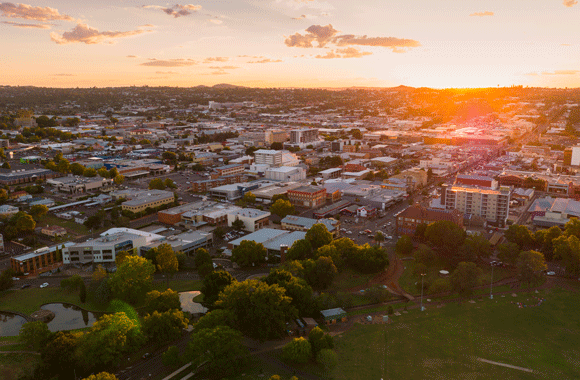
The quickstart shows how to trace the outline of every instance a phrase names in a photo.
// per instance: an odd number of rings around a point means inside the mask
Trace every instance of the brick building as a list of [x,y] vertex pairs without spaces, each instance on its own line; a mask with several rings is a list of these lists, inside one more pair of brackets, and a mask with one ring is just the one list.
[[396,230],[398,235],[413,235],[418,225],[423,224],[429,225],[431,223],[439,221],[450,221],[463,228],[463,214],[456,210],[441,210],[425,208],[421,206],[410,206],[399,214],[396,219],[395,224]]
[[313,208],[319,207],[325,205],[326,199],[326,189],[313,186],[302,186],[295,189],[289,190],[287,193],[289,199],[292,204],[299,206]]

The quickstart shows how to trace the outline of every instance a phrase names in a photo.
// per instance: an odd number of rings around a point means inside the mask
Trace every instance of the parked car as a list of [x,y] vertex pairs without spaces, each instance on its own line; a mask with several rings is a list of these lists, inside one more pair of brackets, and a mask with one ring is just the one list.
[[546,274],[549,276],[554,276],[557,274],[553,271],[548,271]]
[[29,288],[31,285],[29,284],[25,284],[21,286],[21,289]]
[[17,281],[21,279],[17,277],[12,277],[13,282],[14,281]]
[[147,358],[151,357],[151,353],[145,353],[142,357],[142,359],[149,359]]
[[40,284],[40,288],[44,288],[49,286],[50,285],[46,282],[44,283],[41,285]]

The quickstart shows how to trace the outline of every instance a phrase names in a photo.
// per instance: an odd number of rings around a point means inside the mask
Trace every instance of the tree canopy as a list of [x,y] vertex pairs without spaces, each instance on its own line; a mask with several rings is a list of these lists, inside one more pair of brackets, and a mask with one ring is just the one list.
[[258,264],[266,262],[267,252],[266,248],[260,243],[256,243],[255,241],[243,240],[239,245],[233,248],[232,253],[232,260],[240,266],[243,267],[247,267],[254,266]]
[[126,256],[125,261],[118,267],[116,272],[111,275],[110,280],[110,286],[113,293],[116,297],[131,303],[137,303],[150,289],[152,285],[152,276],[155,271],[155,267],[151,262],[144,258],[136,255]]

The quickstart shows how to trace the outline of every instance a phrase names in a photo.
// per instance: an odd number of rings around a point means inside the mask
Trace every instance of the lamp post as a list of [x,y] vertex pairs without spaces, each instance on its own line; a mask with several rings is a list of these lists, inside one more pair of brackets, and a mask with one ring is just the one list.
[[421,291],[421,311],[424,311],[423,302],[423,287],[424,281],[423,283],[424,276],[427,274],[423,273],[421,275],[422,282]]
[[491,275],[490,288],[490,299],[493,299],[492,289],[493,285],[493,274],[494,266],[496,266],[492,263],[491,265],[492,269]]

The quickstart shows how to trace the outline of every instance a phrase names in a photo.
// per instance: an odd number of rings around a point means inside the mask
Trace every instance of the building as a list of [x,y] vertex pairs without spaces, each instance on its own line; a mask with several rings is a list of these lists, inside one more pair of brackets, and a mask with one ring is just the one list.
[[244,231],[254,232],[268,225],[269,221],[270,212],[256,209],[248,208],[236,210],[227,213],[227,218],[228,226],[232,227],[233,222],[237,220],[241,220],[244,224]]
[[313,216],[318,219],[325,218],[339,214],[342,210],[346,208],[352,204],[352,202],[348,200],[342,200],[338,202],[328,205],[319,209],[313,213]]
[[489,188],[496,189],[498,185],[497,181],[490,177],[484,176],[471,175],[461,174],[457,174],[455,184],[459,186],[473,186]]
[[389,167],[393,165],[397,162],[397,159],[392,157],[377,157],[371,159],[372,164],[376,167],[379,168]]
[[192,182],[192,191],[197,192],[206,192],[215,187],[226,185],[229,185],[246,181],[248,179],[246,175],[242,173],[230,175],[214,179],[203,180]]
[[308,231],[313,225],[318,224],[323,224],[327,229],[331,234],[332,232],[334,238],[340,237],[340,222],[337,220],[329,218],[330,219],[316,219],[297,216],[289,215],[281,220],[281,225],[282,229],[292,231]]
[[448,210],[456,209],[465,214],[470,214],[478,216],[484,219],[488,222],[504,226],[509,214],[510,188],[506,187],[501,187],[497,190],[480,188],[443,185],[441,189],[441,205]]
[[423,224],[427,225],[439,221],[449,221],[454,223],[463,228],[463,214],[456,210],[441,210],[426,208],[419,206],[411,206],[401,212],[396,216],[395,227],[398,235],[414,235],[417,226]]
[[301,186],[301,187],[287,191],[287,195],[290,202],[295,205],[304,207],[313,208],[324,206],[326,202],[326,190],[327,189],[313,186]]
[[228,243],[228,248],[230,251],[241,244],[242,241],[247,240],[262,244],[268,250],[268,261],[274,261],[281,260],[288,248],[292,246],[294,242],[305,238],[306,232],[300,231],[289,231],[267,228],[262,228],[262,229],[240,238],[233,240]]
[[92,178],[73,176],[56,178],[47,180],[47,184],[54,186],[58,191],[73,194],[85,193],[91,191],[106,191],[113,188],[113,180],[111,179],[96,177]]
[[158,221],[164,224],[173,225],[182,222],[182,215],[188,212],[206,212],[211,210],[220,204],[216,202],[210,201],[199,201],[185,204],[175,207],[164,210],[158,211]]
[[[62,259],[57,252],[62,246],[58,246],[40,248],[32,252],[10,258],[10,263],[11,269],[18,273],[28,273],[32,275],[36,275],[42,273],[55,269],[62,265]],[[75,243],[67,243],[63,244],[65,248],[74,244]]]
[[297,129],[290,131],[290,144],[305,144],[318,141],[318,129]]
[[531,214],[534,225],[547,228],[556,225],[562,227],[573,217],[580,218],[580,202],[569,198],[554,198],[547,196],[542,198],[538,198],[533,202],[528,211]]
[[156,240],[151,243],[141,247],[139,249],[141,256],[151,249],[156,248],[160,245],[165,243],[170,245],[175,252],[182,252],[188,255],[193,255],[198,248],[204,248],[212,245],[213,239],[213,234],[211,233],[199,231],[190,231],[175,235],[169,236],[164,239]]
[[324,319],[325,323],[325,324],[329,325],[330,324],[334,324],[338,322],[346,322],[347,320],[347,313],[341,308],[335,308],[333,309],[321,310],[321,313]]
[[215,168],[215,170],[220,177],[242,173],[245,171],[244,165],[238,164],[230,164],[232,165],[227,165]]
[[162,190],[129,190],[125,191],[121,191],[110,193],[114,200],[121,199],[129,199],[122,203],[122,210],[126,210],[135,213],[144,211],[148,208],[154,209],[161,206],[175,202],[175,197],[174,192]]
[[254,152],[254,164],[258,165],[263,164],[268,165],[271,167],[277,167],[282,165],[282,151],[274,150],[267,150],[261,149]]
[[4,204],[6,205],[0,205],[0,217],[10,217],[13,215],[14,215],[19,212],[19,208],[15,206],[8,205]]
[[116,258],[116,254],[122,251],[139,252],[141,247],[150,244],[154,241],[164,239],[164,236],[127,228],[114,228],[105,232],[98,238],[89,240],[85,242],[72,245],[63,250],[63,264],[105,263],[114,263]]
[[292,167],[290,166],[282,166],[278,167],[274,167],[270,168],[265,171],[265,178],[269,180],[284,182],[297,182],[306,179],[306,171],[304,168],[297,166]]
[[340,178],[342,173],[342,168],[338,167],[340,168],[332,168],[321,171],[317,174],[320,175],[324,180]]
[[44,180],[61,176],[62,174],[52,171],[48,169],[31,169],[29,170],[22,169],[18,170],[14,170],[9,172],[0,172],[0,184],[5,185],[14,185],[18,184],[34,182]]
[[67,234],[67,230],[64,228],[60,226],[52,225],[54,226],[49,226],[41,228],[41,233],[48,236],[53,237],[65,236]]

